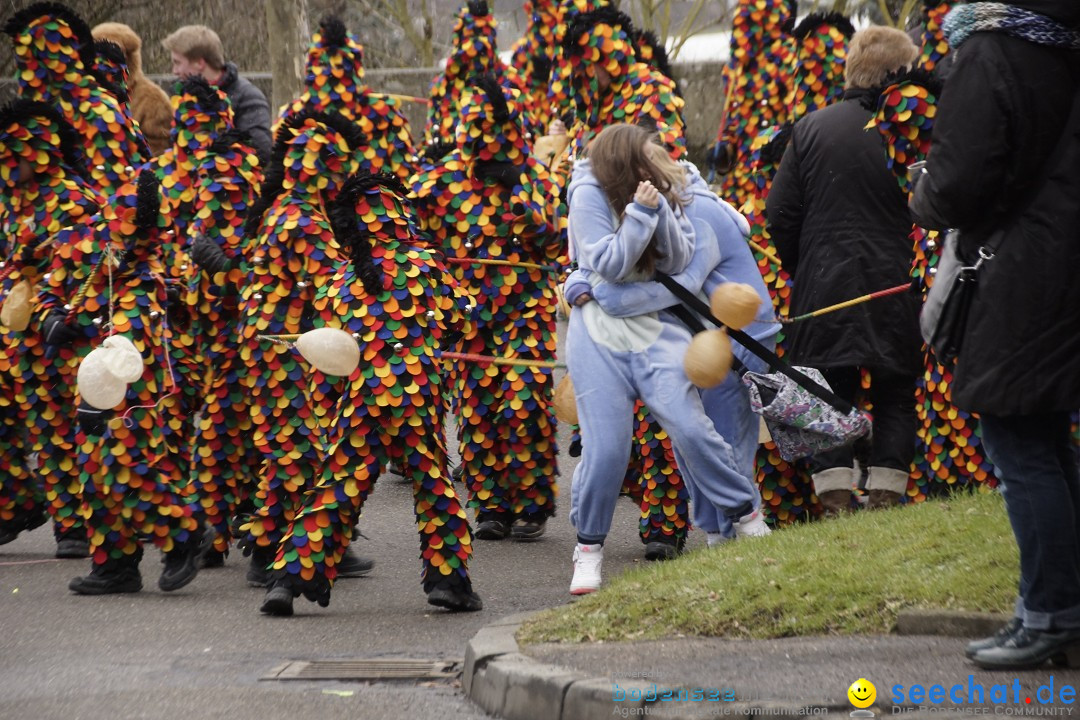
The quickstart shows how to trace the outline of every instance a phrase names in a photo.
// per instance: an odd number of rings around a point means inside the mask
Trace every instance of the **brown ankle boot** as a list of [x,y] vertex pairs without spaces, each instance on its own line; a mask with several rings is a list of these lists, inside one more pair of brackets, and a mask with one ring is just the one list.
[[812,479],[815,492],[824,509],[826,517],[833,517],[850,511],[853,482],[853,469],[849,467],[836,467],[823,470],[813,474]]
[[902,495],[906,492],[909,481],[909,475],[907,471],[884,467],[870,466],[866,487],[868,491],[867,509],[879,509],[897,506],[901,504]]
[[901,499],[899,494],[888,490],[876,489],[870,489],[868,495],[868,500],[866,506],[867,509],[879,509],[893,507],[901,505]]
[[852,495],[849,490],[830,490],[817,495],[824,509],[824,517],[836,517],[851,511],[851,499]]

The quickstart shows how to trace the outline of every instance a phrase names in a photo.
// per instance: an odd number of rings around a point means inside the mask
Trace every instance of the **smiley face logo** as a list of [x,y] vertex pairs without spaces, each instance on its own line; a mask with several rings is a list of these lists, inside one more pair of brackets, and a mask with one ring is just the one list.
[[860,678],[849,687],[847,695],[852,705],[857,708],[864,709],[873,704],[876,698],[876,689],[874,685],[864,678]]

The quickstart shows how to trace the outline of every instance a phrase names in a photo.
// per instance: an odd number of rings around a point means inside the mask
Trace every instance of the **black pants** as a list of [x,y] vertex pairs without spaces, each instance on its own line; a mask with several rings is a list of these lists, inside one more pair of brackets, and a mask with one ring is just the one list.
[[[869,368],[871,375],[871,386],[867,393],[873,418],[869,466],[908,471],[915,452],[917,421],[915,406],[916,377],[883,369]],[[856,367],[819,368],[827,382],[838,396],[855,404],[862,393],[860,368]],[[810,460],[812,473],[836,467],[853,467],[854,453],[851,445],[814,455]]]

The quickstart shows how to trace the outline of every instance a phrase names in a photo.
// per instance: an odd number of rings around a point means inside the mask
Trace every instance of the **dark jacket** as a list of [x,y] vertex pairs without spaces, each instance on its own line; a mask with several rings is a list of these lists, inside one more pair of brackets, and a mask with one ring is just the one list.
[[[847,90],[843,101],[809,114],[796,123],[767,200],[768,227],[784,267],[793,277],[790,316],[798,315],[907,282],[913,261],[912,224],[904,193],[887,165],[886,151],[879,133],[863,130],[872,114],[859,102],[869,91]],[[864,303],[789,326],[789,356],[794,363],[820,368],[850,366],[885,368],[914,377],[921,365],[921,341],[918,330],[918,298],[907,293]]]
[[269,104],[264,94],[249,81],[239,76],[236,65],[228,61],[225,65],[224,73],[218,86],[228,95],[234,112],[235,126],[238,130],[248,133],[259,158],[261,166],[265,169],[271,150],[270,111]]
[[997,255],[980,267],[977,290],[952,383],[953,403],[966,410],[1001,415],[1073,410],[1080,406],[1080,167],[1080,114],[1075,107],[1080,81],[1080,54],[1045,47],[997,33],[975,33],[957,50],[957,60],[938,109],[926,175],[918,184],[910,204],[917,223],[930,228],[959,228],[961,257],[972,261],[982,246],[989,245]]

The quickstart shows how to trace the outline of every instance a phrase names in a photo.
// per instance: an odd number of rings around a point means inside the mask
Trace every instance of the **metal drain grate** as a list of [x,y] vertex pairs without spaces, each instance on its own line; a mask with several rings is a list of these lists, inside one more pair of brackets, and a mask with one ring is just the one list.
[[279,665],[259,679],[276,681],[291,680],[313,681],[318,680],[367,681],[402,680],[445,680],[457,678],[462,672],[463,659],[338,659],[334,660],[290,661]]

